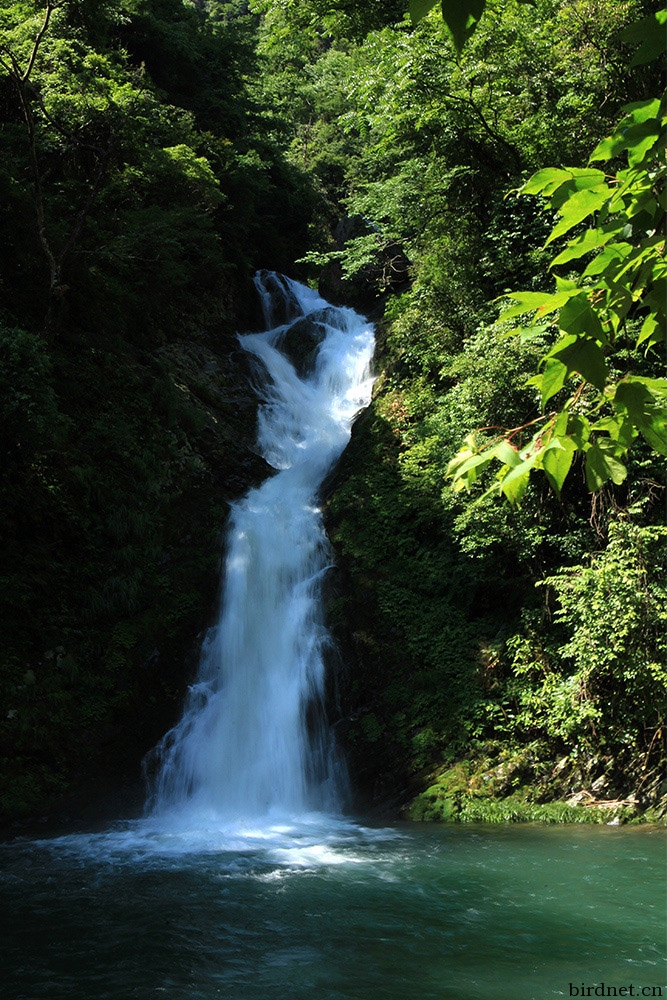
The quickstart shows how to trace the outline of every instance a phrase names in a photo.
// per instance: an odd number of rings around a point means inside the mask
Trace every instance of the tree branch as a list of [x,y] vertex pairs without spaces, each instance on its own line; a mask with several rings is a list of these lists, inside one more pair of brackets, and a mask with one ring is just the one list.
[[36,36],[31,54],[29,58],[28,64],[21,78],[23,84],[27,83],[31,73],[42,41],[48,29],[51,16],[53,11],[64,4],[67,0],[47,0],[47,4],[43,23]]

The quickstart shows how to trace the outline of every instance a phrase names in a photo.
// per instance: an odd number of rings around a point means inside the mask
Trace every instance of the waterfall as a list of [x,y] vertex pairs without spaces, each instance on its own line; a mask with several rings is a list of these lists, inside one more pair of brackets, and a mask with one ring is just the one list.
[[311,810],[339,812],[345,776],[324,717],[324,653],[331,640],[323,622],[321,588],[332,559],[317,501],[322,482],[346,446],[355,415],[369,403],[372,384],[369,367],[373,349],[373,327],[350,309],[332,307],[306,286],[268,271],[254,278],[269,330],[238,337],[243,348],[260,360],[262,369],[257,448],[277,472],[231,507],[220,612],[203,645],[198,676],[190,688],[182,718],[155,749],[157,766],[149,802],[151,813],[205,812],[231,819],[280,814],[298,815]]

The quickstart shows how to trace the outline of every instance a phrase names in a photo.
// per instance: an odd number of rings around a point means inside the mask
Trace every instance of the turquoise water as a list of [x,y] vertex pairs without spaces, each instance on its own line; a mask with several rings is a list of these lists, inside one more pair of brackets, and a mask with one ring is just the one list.
[[502,826],[442,827],[407,825],[379,830],[316,815],[257,828],[218,829],[212,822],[197,829],[151,827],[147,821],[124,823],[106,832],[0,845],[0,886],[3,998],[11,1000],[88,1000],[110,998],[193,1000],[427,1000],[532,1000],[574,995],[570,989],[600,985],[641,989],[665,987],[665,829],[652,828]]

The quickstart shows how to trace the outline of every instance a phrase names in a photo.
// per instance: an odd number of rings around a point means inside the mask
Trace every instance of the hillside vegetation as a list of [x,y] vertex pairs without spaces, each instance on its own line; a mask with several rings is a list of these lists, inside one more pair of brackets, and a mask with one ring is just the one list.
[[258,323],[251,273],[264,266],[318,283],[324,295],[377,317],[376,392],[330,485],[326,514],[339,561],[328,609],[343,657],[331,710],[362,803],[430,819],[658,818],[665,810],[667,668],[664,323],[664,119],[660,9],[641,0],[536,0],[535,4],[488,2],[481,17],[454,35],[430,3],[393,3],[315,0],[26,0],[0,3],[1,222],[0,303],[1,619],[0,812],[34,816],[71,789],[135,778],[141,756],[174,719],[189,676],[188,660],[214,606],[227,503],[265,472],[252,450],[255,402],[234,332]]

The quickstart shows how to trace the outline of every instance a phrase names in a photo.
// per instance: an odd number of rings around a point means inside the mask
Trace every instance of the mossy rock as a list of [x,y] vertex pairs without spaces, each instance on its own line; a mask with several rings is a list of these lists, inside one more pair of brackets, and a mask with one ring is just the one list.
[[[642,812],[638,806],[630,802],[593,803],[589,805],[573,801],[537,801],[540,795],[540,785],[524,784],[507,794],[507,776],[512,770],[511,762],[486,770],[487,761],[464,760],[443,771],[434,782],[412,800],[403,813],[406,818],[414,821],[467,823],[474,822],[504,823],[511,822],[572,823],[602,823],[617,825],[633,822],[657,822],[657,810]],[[499,766],[502,770],[501,781],[496,781]]]

